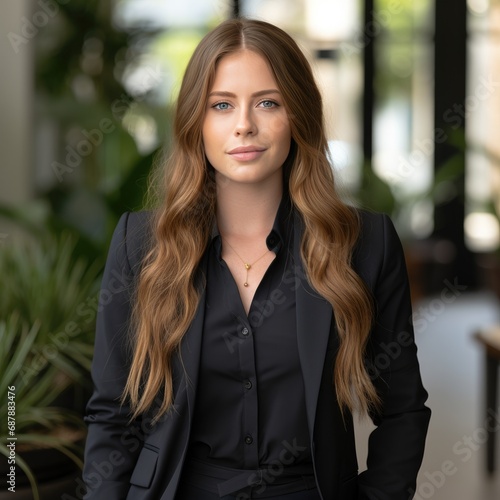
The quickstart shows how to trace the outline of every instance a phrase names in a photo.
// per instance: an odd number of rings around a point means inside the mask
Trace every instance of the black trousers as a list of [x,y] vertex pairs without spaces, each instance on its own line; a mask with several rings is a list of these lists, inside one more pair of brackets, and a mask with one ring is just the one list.
[[[248,495],[244,493],[234,495],[227,495],[221,498],[217,494],[209,492],[187,483],[181,483],[180,488],[175,497],[175,500],[245,500],[251,498],[251,493]],[[320,496],[317,489],[315,488],[309,490],[275,496],[272,498],[279,500],[320,500]]]

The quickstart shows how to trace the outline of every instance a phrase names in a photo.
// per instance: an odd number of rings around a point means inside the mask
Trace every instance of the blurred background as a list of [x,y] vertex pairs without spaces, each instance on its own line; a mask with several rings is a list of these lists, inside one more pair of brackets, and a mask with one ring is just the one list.
[[[5,0],[0,7],[0,144],[3,160],[0,165],[0,310],[1,452],[8,457],[8,401],[16,401],[17,489],[28,498],[80,498],[83,490],[77,476],[85,434],[80,420],[90,390],[89,367],[92,358],[95,314],[110,298],[97,292],[111,234],[121,213],[144,206],[148,173],[169,149],[172,108],[188,58],[203,35],[225,18],[240,15],[267,20],[285,29],[295,38],[309,58],[323,92],[333,168],[344,197],[354,204],[391,214],[404,245],[412,289],[414,321],[423,375],[434,413],[415,499],[491,500],[500,498],[499,445],[493,441],[500,427],[500,405],[497,386],[500,351],[500,73],[500,0],[182,0]],[[366,438],[371,426],[362,420],[357,426],[360,467],[365,467]]]

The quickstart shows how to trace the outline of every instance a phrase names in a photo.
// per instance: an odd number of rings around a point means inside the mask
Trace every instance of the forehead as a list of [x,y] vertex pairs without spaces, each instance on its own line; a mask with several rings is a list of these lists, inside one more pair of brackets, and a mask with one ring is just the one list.
[[255,87],[268,86],[268,88],[277,88],[277,84],[269,63],[261,54],[247,49],[243,49],[231,54],[227,55],[220,59],[217,65],[214,79],[211,90],[228,90],[228,88],[219,88],[220,86],[229,87],[241,87],[243,83],[245,87]]

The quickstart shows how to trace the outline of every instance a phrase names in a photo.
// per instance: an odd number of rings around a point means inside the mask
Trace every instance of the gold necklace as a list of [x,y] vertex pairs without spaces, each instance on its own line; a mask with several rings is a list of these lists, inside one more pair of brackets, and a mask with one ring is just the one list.
[[234,252],[244,265],[246,270],[246,278],[244,283],[244,287],[248,287],[249,286],[248,281],[248,276],[249,270],[269,252],[269,250],[268,250],[255,261],[253,263],[249,263],[244,260],[236,251],[232,245],[224,238],[223,239],[227,244]]

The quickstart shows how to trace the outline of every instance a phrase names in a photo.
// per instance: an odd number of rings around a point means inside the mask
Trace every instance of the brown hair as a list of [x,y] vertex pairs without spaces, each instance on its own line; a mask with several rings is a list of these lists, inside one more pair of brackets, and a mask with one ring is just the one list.
[[351,256],[360,231],[360,223],[356,211],[343,203],[335,191],[333,174],[327,157],[327,143],[324,131],[322,101],[309,64],[294,40],[282,30],[270,24],[258,20],[236,19],[225,21],[204,37],[196,49],[187,67],[180,90],[175,114],[173,151],[166,165],[161,207],[156,212],[152,247],[144,262],[139,279],[133,309],[133,358],[123,397],[130,400],[133,418],[148,410],[159,392],[163,392],[160,407],[156,413],[157,418],[169,410],[173,401],[172,358],[192,320],[198,305],[199,295],[195,279],[197,268],[208,243],[215,216],[215,186],[204,153],[202,141],[202,126],[208,94],[213,82],[218,61],[226,55],[245,49],[257,52],[268,61],[274,75],[288,115],[292,136],[289,179],[290,197],[304,224],[301,246],[301,255],[310,285],[333,306],[340,344],[335,363],[334,382],[337,398],[342,409],[369,411],[379,405],[379,398],[364,366],[365,350],[372,322],[373,310],[371,297],[363,282],[351,267]]

